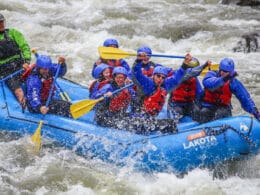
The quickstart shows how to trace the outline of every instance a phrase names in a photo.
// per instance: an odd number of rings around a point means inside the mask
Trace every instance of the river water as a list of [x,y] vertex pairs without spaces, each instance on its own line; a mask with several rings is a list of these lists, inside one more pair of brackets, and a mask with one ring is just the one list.
[[[64,0],[0,0],[0,11],[7,19],[6,25],[20,30],[24,35],[32,48],[36,48],[40,54],[48,54],[55,60],[60,55],[65,56],[69,67],[66,77],[87,86],[92,78],[90,74],[93,62],[98,58],[97,46],[101,46],[105,38],[115,38],[119,41],[121,49],[134,53],[140,45],[149,45],[155,54],[184,55],[189,52],[203,62],[209,59],[217,63],[224,57],[232,57],[236,64],[236,69],[239,74],[239,78],[248,89],[257,106],[260,107],[260,57],[259,52],[251,53],[232,53],[233,49],[244,33],[259,32],[260,28],[260,10],[247,7],[221,5],[219,0],[142,0],[78,0],[74,1]],[[182,178],[177,177],[171,173],[160,173],[146,174],[135,172],[129,167],[119,168],[95,159],[84,159],[73,152],[48,144],[48,140],[44,141],[45,145],[40,155],[34,155],[28,145],[28,137],[21,138],[0,133],[0,194],[150,194],[260,194],[260,155],[248,160],[229,163],[219,167],[218,172],[222,173],[227,177],[225,179],[213,178],[214,171],[206,169],[196,169],[190,172]],[[179,67],[181,63],[179,59],[152,58],[156,62],[171,67]],[[246,114],[241,108],[239,102],[233,98],[234,114]],[[135,58],[128,58],[127,60],[131,66]],[[33,57],[32,62],[36,61]]]

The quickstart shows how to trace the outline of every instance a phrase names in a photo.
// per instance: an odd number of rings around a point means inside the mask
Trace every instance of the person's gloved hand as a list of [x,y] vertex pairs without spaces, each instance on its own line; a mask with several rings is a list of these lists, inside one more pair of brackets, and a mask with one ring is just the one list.
[[212,63],[209,59],[208,61],[207,61],[203,64],[203,68],[204,70],[207,66],[208,67],[209,71]]
[[65,58],[61,56],[58,58],[58,63],[61,64],[65,63]]
[[254,114],[253,112],[254,117],[258,120],[260,120],[260,113],[259,112],[255,112]]
[[181,67],[182,68],[185,70],[189,68],[189,66],[187,64],[183,63]]

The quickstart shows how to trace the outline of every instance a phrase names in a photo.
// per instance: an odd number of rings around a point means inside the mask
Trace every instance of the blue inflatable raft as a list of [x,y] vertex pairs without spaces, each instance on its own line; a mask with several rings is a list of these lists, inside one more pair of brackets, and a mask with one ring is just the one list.
[[[131,166],[138,170],[148,172],[152,171],[169,172],[173,172],[177,174],[181,174],[198,167],[210,166],[231,159],[238,159],[248,154],[255,154],[259,153],[260,143],[260,122],[253,118],[248,116],[235,116],[207,123],[200,125],[196,122],[188,121],[178,124],[179,133],[175,134],[163,134],[160,132],[153,132],[149,135],[138,135],[128,131],[105,128],[96,125],[93,121],[93,113],[92,111],[77,120],[49,114],[45,116],[42,129],[42,137],[49,138],[87,158],[97,158],[121,166]],[[0,103],[1,108],[0,119],[1,117],[0,127],[1,131],[15,132],[22,136],[27,135],[32,135],[38,127],[39,122],[42,118],[42,114],[31,114],[26,110],[22,112],[21,107],[18,103],[13,95],[4,82],[1,82]],[[88,97],[88,89],[80,85],[64,79],[58,79],[57,81],[61,89],[65,91],[73,101],[85,99]]]

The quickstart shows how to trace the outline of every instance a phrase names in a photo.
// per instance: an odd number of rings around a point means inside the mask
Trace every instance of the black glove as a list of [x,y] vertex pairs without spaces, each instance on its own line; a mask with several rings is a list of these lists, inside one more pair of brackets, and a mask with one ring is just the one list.
[[257,110],[257,112],[253,113],[254,117],[258,120],[260,120],[260,114]]
[[183,63],[181,67],[182,68],[185,70],[189,68],[189,66],[187,64]]
[[231,80],[237,76],[238,76],[237,72],[236,71],[232,71],[230,74],[224,77],[223,78],[223,79],[225,82],[229,80]]
[[204,70],[207,66],[208,67],[208,62],[209,61],[205,62],[202,66]]

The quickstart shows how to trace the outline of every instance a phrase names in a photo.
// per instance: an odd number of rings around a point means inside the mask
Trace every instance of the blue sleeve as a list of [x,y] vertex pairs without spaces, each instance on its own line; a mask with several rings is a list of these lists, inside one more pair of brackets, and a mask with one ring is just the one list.
[[236,79],[232,79],[230,83],[230,88],[232,92],[237,98],[240,102],[243,109],[248,112],[252,114],[256,112],[257,110],[257,108],[254,102],[250,96],[250,95],[247,90],[242,83],[238,80]]
[[198,78],[196,78],[196,98],[197,100],[201,100],[202,96],[203,96],[203,92],[204,92],[202,87]]
[[[59,75],[57,76],[61,77],[65,75],[67,71],[67,64],[66,63],[62,63],[60,68]],[[53,66],[50,71],[52,72],[53,76],[55,76],[58,66],[58,64],[53,64]]]
[[94,62],[91,74],[93,78],[95,78],[94,75],[94,71],[97,66],[96,62],[95,64]]
[[98,91],[98,87],[99,83],[95,80],[93,83],[92,82],[90,86],[92,87],[92,90],[89,90],[89,98],[91,99],[95,99],[96,95],[96,94]]
[[38,76],[36,75],[32,75],[28,76],[28,77],[26,81],[27,95],[28,104],[29,103],[31,107],[31,108],[38,112],[39,111],[39,107],[42,105],[41,100],[41,87],[42,85],[40,80]]
[[132,75],[131,70],[128,64],[124,59],[120,59],[120,63],[122,67],[123,67],[127,70],[128,74],[128,78],[131,79],[132,79]]
[[106,93],[109,92],[113,92],[114,91],[111,85],[112,84],[107,84],[105,85],[101,88],[94,94],[93,94],[92,98],[95,99],[97,99],[101,97]]
[[138,61],[137,60],[133,67],[132,75],[134,83],[141,89],[146,96],[148,96],[153,92],[155,91],[156,87],[154,83],[152,78],[146,77],[148,76],[143,75],[142,70],[142,63]]
[[169,92],[173,90],[180,84],[185,73],[185,70],[182,68],[178,68],[180,69],[176,70],[172,76],[166,78],[163,85],[167,92]]
[[206,64],[192,68],[188,68],[186,71],[186,73],[183,79],[183,81],[190,79],[190,78],[199,76],[207,64]]
[[223,86],[225,82],[224,81],[222,78],[223,77],[218,77],[217,72],[211,71],[209,71],[205,76],[203,79],[202,83],[203,83],[204,88],[205,88],[212,91],[218,88],[219,87]]
[[134,87],[129,87],[128,89],[131,96],[131,99],[134,99],[136,96],[136,91],[132,88]]

